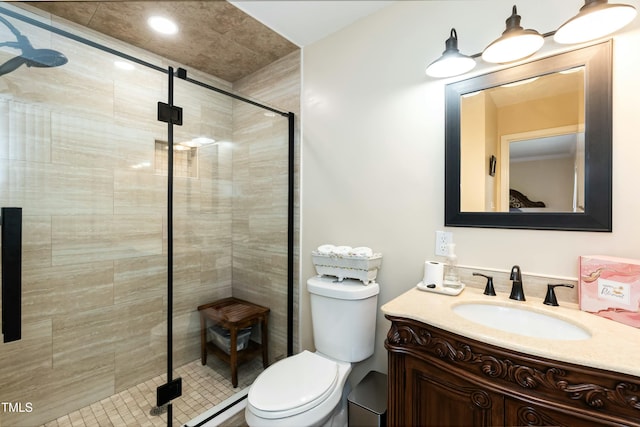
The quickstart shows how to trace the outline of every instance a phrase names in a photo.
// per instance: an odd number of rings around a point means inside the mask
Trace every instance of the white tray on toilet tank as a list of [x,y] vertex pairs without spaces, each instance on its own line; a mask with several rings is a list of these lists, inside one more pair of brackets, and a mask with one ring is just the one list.
[[312,257],[317,273],[321,275],[336,276],[340,282],[344,279],[352,279],[361,280],[365,285],[375,281],[377,276],[377,272],[381,264],[382,258],[382,254],[374,254],[368,257],[364,256],[327,254],[322,254],[316,251],[312,251]]

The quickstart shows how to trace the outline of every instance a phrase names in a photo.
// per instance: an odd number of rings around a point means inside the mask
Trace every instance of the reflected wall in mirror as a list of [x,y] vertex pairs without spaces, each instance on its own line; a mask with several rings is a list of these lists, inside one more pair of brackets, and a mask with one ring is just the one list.
[[446,92],[445,165],[445,225],[487,227],[611,231],[611,41],[553,56],[447,85]]
[[585,166],[583,125],[573,125],[557,128],[545,129],[524,135],[506,135],[501,138],[501,151],[503,160],[501,172],[500,203],[501,210],[512,212],[539,212],[544,213],[563,212],[584,213],[584,174]]
[[[577,135],[584,129],[584,66],[478,91],[460,97],[461,119],[461,184],[460,188],[461,208],[462,212],[507,212],[511,211],[562,212],[578,212],[578,200],[584,201],[584,194],[578,195],[579,188],[584,190],[584,182],[578,183],[575,175],[579,172],[584,180],[584,158]],[[500,166],[494,175],[489,174],[484,163],[493,156]],[[515,194],[523,195],[538,203],[531,203]]]

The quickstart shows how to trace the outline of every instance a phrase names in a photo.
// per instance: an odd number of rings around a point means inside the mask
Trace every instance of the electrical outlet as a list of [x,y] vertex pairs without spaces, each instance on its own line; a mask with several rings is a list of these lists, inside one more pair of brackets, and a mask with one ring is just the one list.
[[436,237],[435,254],[442,256],[447,256],[448,252],[448,245],[453,242],[452,232],[436,231]]

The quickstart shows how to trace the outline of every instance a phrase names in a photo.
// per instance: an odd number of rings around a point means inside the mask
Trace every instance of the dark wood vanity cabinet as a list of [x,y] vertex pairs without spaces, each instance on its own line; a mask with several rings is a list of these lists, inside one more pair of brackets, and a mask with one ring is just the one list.
[[540,358],[494,346],[451,333],[413,320],[386,315],[392,323],[385,342],[388,353],[388,425],[401,427],[414,426],[436,427],[455,426],[553,426],[579,427],[588,426],[640,426],[640,378],[633,376]]
[[[492,426],[504,424],[503,398],[501,394],[479,388],[476,384],[460,376],[441,369],[434,369],[433,365],[418,358],[407,357],[402,361],[404,365],[399,372],[404,372],[405,390],[397,390],[395,396],[400,412],[405,416],[395,425],[410,426]],[[391,380],[395,383],[395,378]]]

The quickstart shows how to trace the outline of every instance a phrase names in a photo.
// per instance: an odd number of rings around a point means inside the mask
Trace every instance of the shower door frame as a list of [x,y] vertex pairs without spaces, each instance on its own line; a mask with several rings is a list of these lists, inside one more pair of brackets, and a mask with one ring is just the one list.
[[285,112],[236,94],[187,77],[187,71],[179,67],[175,73],[173,67],[164,68],[133,56],[24,15],[0,6],[0,13],[88,46],[156,71],[167,74],[167,104],[158,100],[158,121],[167,122],[168,154],[167,200],[168,242],[167,285],[167,383],[157,388],[157,405],[167,405],[167,425],[171,426],[173,421],[171,400],[181,396],[181,378],[173,378],[173,235],[173,183],[174,179],[173,164],[173,125],[182,125],[182,112],[180,107],[173,105],[174,88],[173,83],[174,76],[201,87],[247,103],[287,118],[288,122],[288,168],[287,221],[287,356],[291,356],[293,352],[294,267],[294,241],[295,173],[295,113]]
[[[174,104],[174,76],[205,89],[222,94],[287,118],[288,122],[288,144],[287,241],[287,356],[291,356],[293,352],[293,308],[294,282],[293,278],[294,268],[294,207],[295,137],[295,114],[291,112],[284,112],[236,94],[188,77],[187,69],[181,68],[175,70],[169,66],[167,70],[168,80],[168,104],[158,103],[158,120],[168,123],[168,170],[167,209],[168,231],[168,248],[167,325],[167,383],[158,387],[157,392],[157,407],[167,405],[167,414],[168,426],[172,426],[172,411],[171,400],[181,396],[182,388],[181,377],[173,379],[173,345],[172,341],[173,305],[173,190],[174,172],[173,167],[174,125],[182,125],[182,108]],[[204,422],[215,417],[227,408],[222,410],[210,416]],[[226,408],[233,406],[234,402]]]

